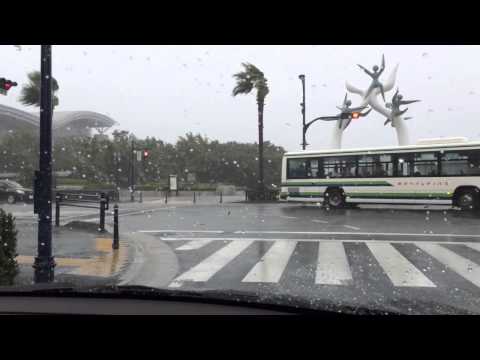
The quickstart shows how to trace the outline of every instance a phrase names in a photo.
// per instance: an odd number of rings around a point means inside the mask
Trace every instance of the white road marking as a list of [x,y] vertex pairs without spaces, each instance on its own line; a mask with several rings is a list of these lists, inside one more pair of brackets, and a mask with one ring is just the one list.
[[199,240],[193,240],[188,243],[181,246],[175,249],[176,250],[194,250],[199,249],[212,242],[212,240],[208,239],[201,239]]
[[267,252],[262,258],[251,270],[242,281],[245,282],[265,282],[274,283],[279,281],[296,246],[296,241],[277,241]]
[[470,243],[465,245],[475,250],[480,252],[480,243]]
[[218,230],[141,230],[138,232],[143,233],[205,233],[220,234],[224,233],[224,231]]
[[436,285],[432,282],[419,270],[396,249],[391,244],[385,243],[379,243],[375,244],[369,243],[368,247],[387,275],[392,282],[394,286],[403,287],[436,287]]
[[328,224],[328,221],[321,220],[315,219],[313,219],[312,222],[319,223]]
[[281,218],[290,219],[299,219],[297,217],[287,216],[280,216]]
[[253,241],[234,241],[214,253],[210,256],[175,279],[168,287],[177,287],[182,285],[182,283],[186,281],[203,282],[207,281],[227,264],[236,257],[250,245]]
[[295,241],[310,242],[333,243],[362,243],[366,244],[387,243],[415,244],[444,244],[461,245],[478,244],[480,243],[457,241],[459,242],[445,241],[428,241],[406,240],[394,240],[394,241],[386,239],[372,240],[346,239],[333,239],[329,238],[319,239],[280,238],[259,238],[261,237],[254,238],[232,237],[211,237],[207,238],[191,237],[161,237],[161,240],[166,241],[187,241],[200,240],[223,241],[273,241],[271,242],[280,241]]
[[365,235],[372,236],[370,235],[393,236],[406,236],[429,237],[459,237],[457,238],[465,237],[480,238],[480,235],[456,234],[445,234],[433,233],[429,234],[423,233],[392,233],[370,232],[327,232],[305,231],[239,231],[234,231],[234,234],[294,234],[317,235]]
[[354,230],[362,230],[358,227],[349,225],[342,225],[346,228],[348,228]]
[[332,243],[319,243],[318,256],[315,284],[342,285],[353,280],[344,248],[342,242]]
[[418,247],[445,265],[450,268],[463,277],[478,287],[480,287],[480,266],[463,257],[448,249],[437,244],[424,244],[420,243],[416,245]]

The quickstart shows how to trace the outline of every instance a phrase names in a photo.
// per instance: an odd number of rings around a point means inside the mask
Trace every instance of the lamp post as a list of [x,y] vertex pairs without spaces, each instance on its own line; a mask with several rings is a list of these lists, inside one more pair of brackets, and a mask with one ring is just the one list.
[[54,279],[54,271],[55,263],[52,251],[52,119],[53,113],[52,100],[51,45],[41,45],[41,89],[40,126],[40,144],[39,171],[36,172],[35,190],[34,194],[38,216],[38,252],[33,265],[34,271],[34,282],[39,283],[52,282]]
[[298,76],[302,83],[302,103],[300,104],[302,109],[302,125],[303,123],[302,130],[302,149],[305,150],[307,145],[306,140],[306,130],[307,130],[306,126],[305,99],[305,76],[306,75],[302,74]]
[[133,139],[131,142],[130,167],[130,172],[131,170],[130,177],[130,198],[131,202],[134,202],[134,197],[135,177],[135,154],[136,156],[135,149],[135,143]]

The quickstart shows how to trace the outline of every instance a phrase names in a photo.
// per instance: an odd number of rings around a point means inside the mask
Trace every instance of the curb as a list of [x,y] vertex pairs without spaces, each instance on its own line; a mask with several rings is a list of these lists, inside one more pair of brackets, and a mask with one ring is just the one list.
[[[174,279],[179,270],[179,266],[177,257],[171,248],[163,241],[159,239],[155,239],[151,236],[139,233],[132,233],[130,234],[120,233],[120,247],[123,243],[129,248],[128,253],[130,261],[116,274],[119,280],[118,285],[141,285],[159,288],[168,286],[170,282]],[[98,225],[93,221],[76,221],[81,226],[97,229]],[[110,224],[105,224],[105,229],[111,234],[113,234],[113,228]]]
[[131,245],[134,251],[134,258],[132,262],[120,277],[119,285],[140,285],[158,288],[168,286],[178,273],[179,266],[177,257],[173,251],[164,241],[155,239],[151,236],[137,233],[126,236],[129,240],[127,244]]

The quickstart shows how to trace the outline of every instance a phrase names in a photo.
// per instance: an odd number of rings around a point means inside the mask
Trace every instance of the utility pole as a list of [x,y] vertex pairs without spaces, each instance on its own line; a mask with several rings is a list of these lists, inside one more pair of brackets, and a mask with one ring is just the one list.
[[34,263],[34,282],[38,283],[53,282],[55,262],[52,252],[52,118],[53,114],[52,99],[51,45],[41,45],[41,96],[40,119],[40,142],[39,171],[36,172],[35,191],[34,196],[38,213],[38,251]]
[[305,98],[305,76],[306,75],[302,74],[298,76],[302,83],[302,94],[303,94],[301,106],[302,108],[302,118],[303,122],[302,131],[302,149],[305,150],[307,145],[306,140],[306,125]]
[[131,172],[130,177],[130,188],[131,194],[130,198],[131,202],[134,202],[134,197],[135,177],[135,143],[133,139],[131,142],[130,167]]

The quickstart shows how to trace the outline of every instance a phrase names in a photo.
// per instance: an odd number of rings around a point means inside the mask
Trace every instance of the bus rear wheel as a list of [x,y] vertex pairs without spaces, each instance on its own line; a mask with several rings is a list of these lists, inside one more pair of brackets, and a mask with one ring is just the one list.
[[478,196],[476,191],[472,189],[467,189],[469,190],[463,190],[458,196],[456,202],[458,207],[459,207],[463,210],[475,210],[477,207],[478,200]]
[[341,190],[339,189],[331,189],[326,192],[325,197],[327,206],[331,207],[332,208],[340,208],[344,206],[345,205],[345,201],[344,196]]

